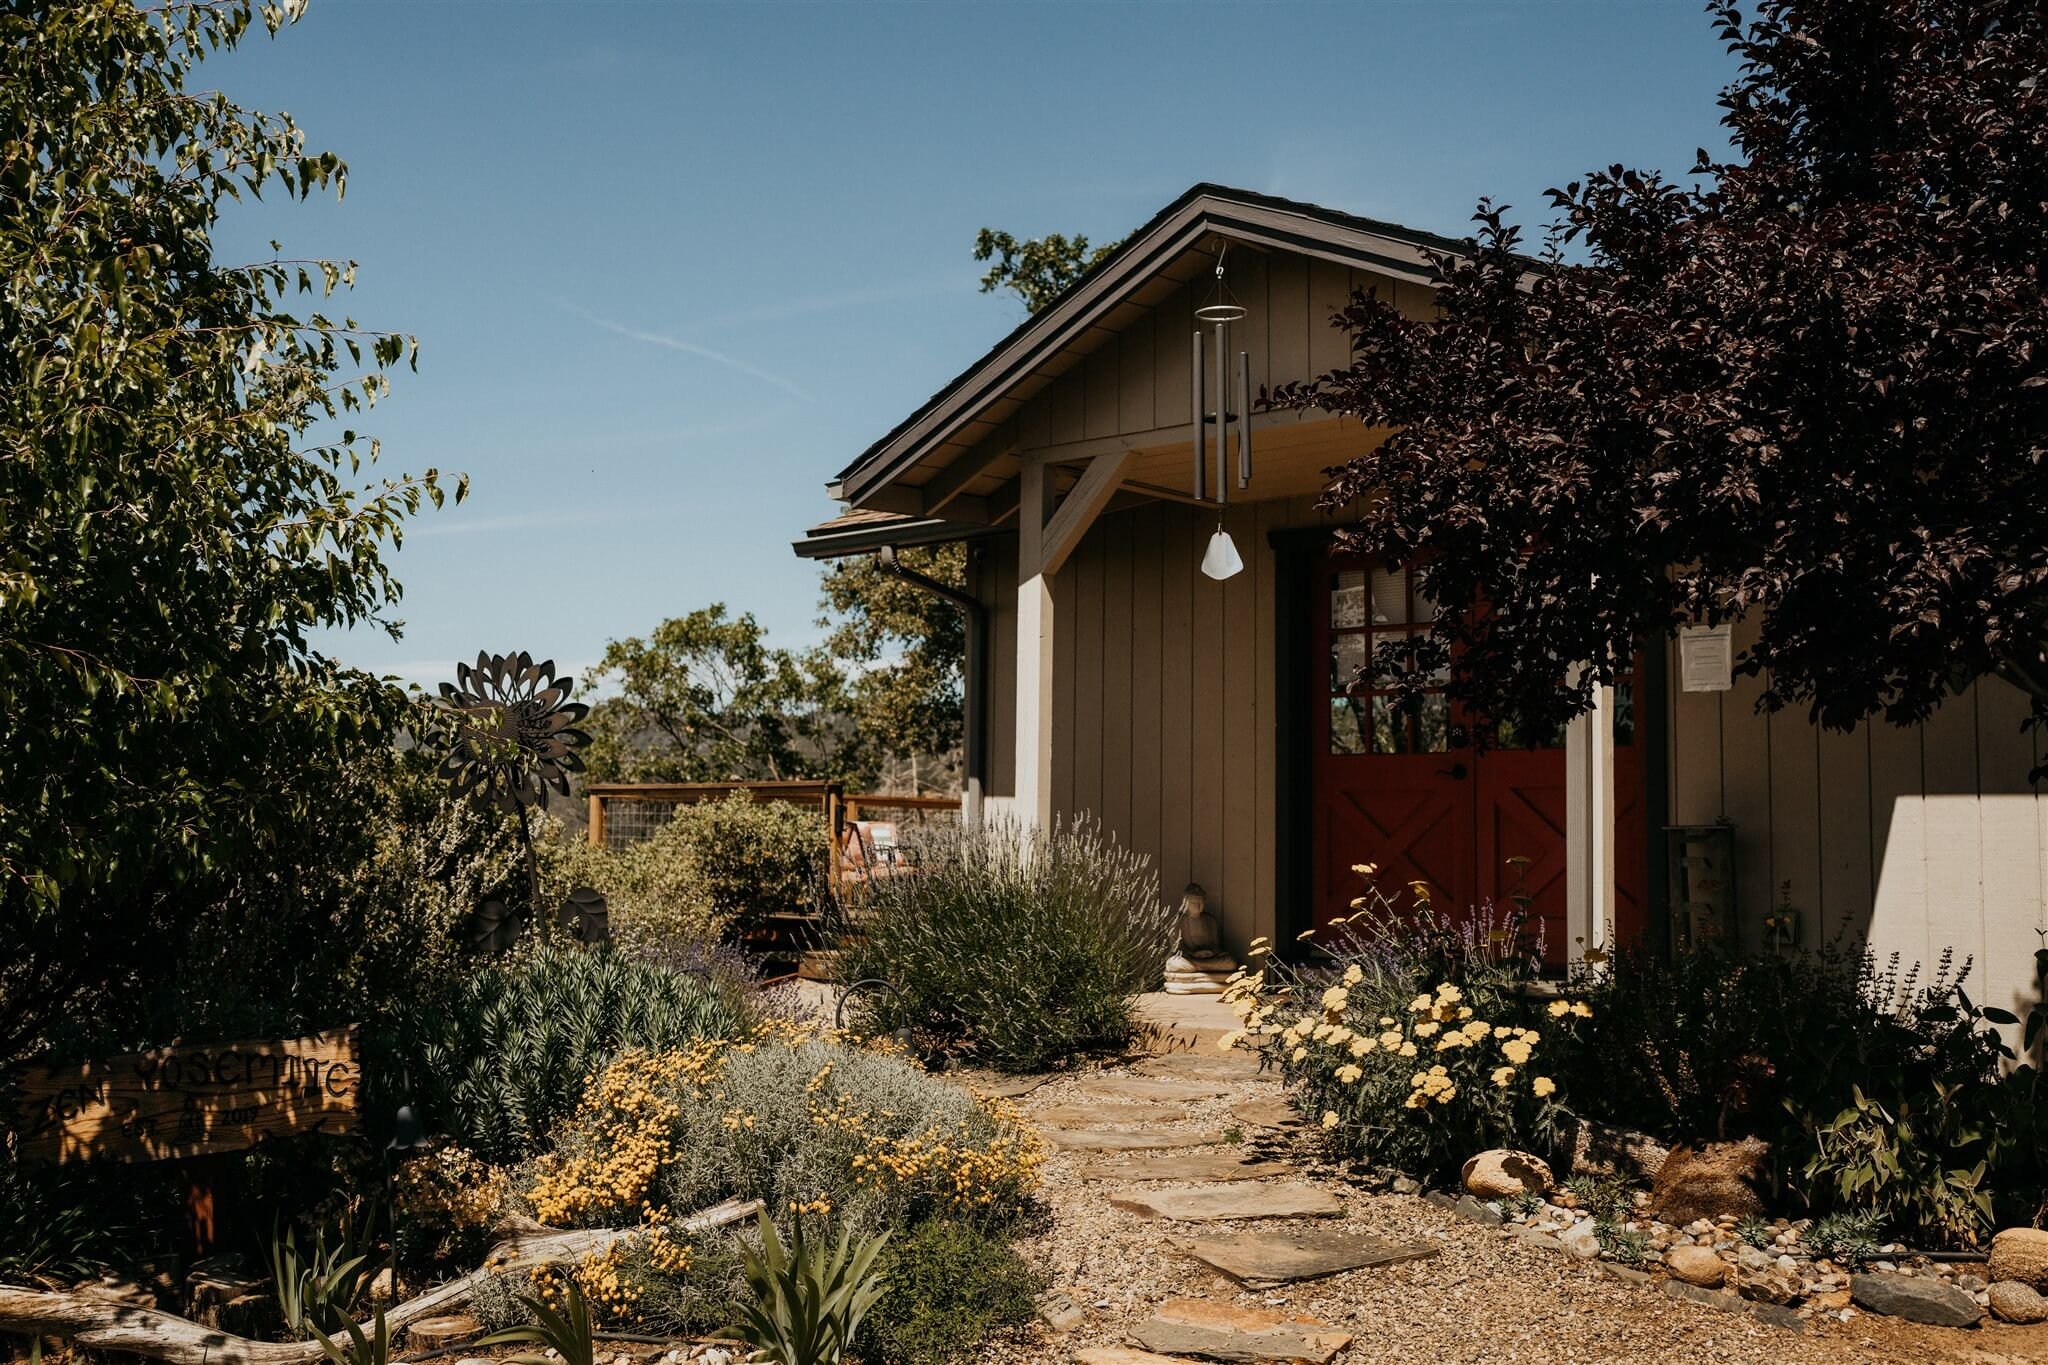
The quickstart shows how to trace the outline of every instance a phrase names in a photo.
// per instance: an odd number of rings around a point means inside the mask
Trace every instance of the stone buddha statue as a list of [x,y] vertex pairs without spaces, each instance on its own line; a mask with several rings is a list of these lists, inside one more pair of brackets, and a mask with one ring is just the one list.
[[1220,928],[1216,915],[1207,907],[1205,893],[1199,884],[1191,882],[1184,892],[1181,904],[1178,947],[1165,963],[1164,990],[1172,994],[1214,994],[1223,992],[1229,976],[1237,970],[1237,963],[1222,947]]

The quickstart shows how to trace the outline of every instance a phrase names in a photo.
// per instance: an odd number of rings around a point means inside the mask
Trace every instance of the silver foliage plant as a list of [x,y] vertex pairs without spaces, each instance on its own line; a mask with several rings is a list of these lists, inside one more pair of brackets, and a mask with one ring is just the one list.
[[909,836],[905,868],[850,890],[845,897],[844,971],[847,979],[880,979],[891,987],[859,996],[864,1025],[884,1031],[908,1028],[921,1047],[1013,1072],[1045,1069],[1070,1056],[1121,1048],[1135,1032],[1134,997],[1157,984],[1177,927],[1176,910],[1162,897],[1156,868],[1105,831],[1099,820],[1084,816],[1039,830],[999,816],[975,826],[932,826]]

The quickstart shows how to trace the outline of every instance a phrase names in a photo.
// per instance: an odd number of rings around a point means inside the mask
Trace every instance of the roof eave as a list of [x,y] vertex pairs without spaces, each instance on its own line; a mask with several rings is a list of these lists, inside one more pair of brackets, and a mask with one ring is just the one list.
[[1355,265],[1417,283],[1434,283],[1428,255],[1465,247],[1452,240],[1264,196],[1201,184],[1183,195],[1072,285],[1053,304],[1028,319],[827,485],[832,497],[855,504],[894,479],[957,430],[1017,379],[1086,331],[1156,269],[1211,234]]

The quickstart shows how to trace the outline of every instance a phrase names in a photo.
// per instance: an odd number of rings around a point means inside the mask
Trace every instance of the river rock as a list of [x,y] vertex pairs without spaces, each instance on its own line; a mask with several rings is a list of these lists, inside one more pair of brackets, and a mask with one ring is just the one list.
[[1882,1274],[1857,1274],[1850,1277],[1853,1302],[1868,1311],[1935,1326],[1966,1327],[1975,1325],[1982,1317],[1982,1309],[1971,1295],[1933,1278]]
[[1531,1154],[1507,1149],[1489,1149],[1469,1158],[1462,1168],[1462,1182],[1467,1192],[1481,1199],[1507,1198],[1526,1193],[1541,1195],[1551,1188],[1553,1176],[1548,1164]]
[[1663,1221],[1676,1225],[1699,1219],[1761,1217],[1766,1207],[1756,1188],[1769,1152],[1768,1145],[1752,1137],[1736,1143],[1712,1143],[1697,1151],[1685,1146],[1674,1148],[1661,1165],[1653,1185],[1652,1206]]
[[1993,1314],[2003,1321],[2018,1324],[2034,1324],[2048,1321],[2048,1298],[2027,1285],[2017,1281],[1999,1281],[1991,1285],[1988,1291],[1989,1306]]
[[1664,1263],[1672,1275],[1689,1284],[1711,1289],[1722,1285],[1726,1277],[1726,1265],[1711,1249],[1696,1245],[1684,1245],[1671,1248],[1664,1254]]
[[1597,1260],[1602,1252],[1598,1238],[1596,1225],[1593,1219],[1583,1219],[1559,1237],[1559,1241],[1565,1251],[1580,1260]]
[[2040,1293],[2048,1293],[2048,1230],[2029,1228],[2010,1228],[1997,1233],[1992,1242],[1987,1276],[1992,1282],[2007,1281],[2022,1283]]

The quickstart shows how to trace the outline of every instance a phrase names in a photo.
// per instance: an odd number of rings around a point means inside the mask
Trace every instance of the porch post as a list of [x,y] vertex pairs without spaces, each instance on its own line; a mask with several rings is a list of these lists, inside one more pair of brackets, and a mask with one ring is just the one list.
[[1018,565],[1019,585],[1016,614],[1015,807],[1018,819],[1027,825],[1049,828],[1051,821],[1055,607],[1050,574],[1044,569],[1046,525],[1051,515],[1055,479],[1052,468],[1036,453],[1024,455],[1020,477]]
[[1567,795],[1567,907],[1568,961],[1583,964],[1588,950],[1610,951],[1608,937],[1615,915],[1615,806],[1613,724],[1613,689],[1605,685],[1595,688],[1592,708],[1569,723],[1566,736]]

